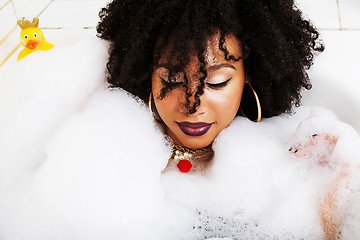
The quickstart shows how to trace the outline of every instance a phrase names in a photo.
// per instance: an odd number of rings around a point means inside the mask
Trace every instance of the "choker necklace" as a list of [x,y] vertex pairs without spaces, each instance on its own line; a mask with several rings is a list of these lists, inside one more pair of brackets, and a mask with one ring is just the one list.
[[190,171],[193,165],[194,161],[206,157],[215,155],[214,154],[214,152],[212,148],[212,144],[204,148],[197,149],[193,149],[174,144],[173,147],[172,154],[170,160],[174,160],[176,163],[176,165],[180,171],[186,173]]

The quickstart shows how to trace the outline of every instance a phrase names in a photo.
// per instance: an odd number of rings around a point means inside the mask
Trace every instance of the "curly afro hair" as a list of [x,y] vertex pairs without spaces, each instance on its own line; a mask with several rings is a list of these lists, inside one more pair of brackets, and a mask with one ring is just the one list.
[[[171,52],[169,61],[176,59],[176,66],[170,70],[170,81],[178,73],[182,71],[189,60],[189,53],[196,54],[199,62],[199,72],[203,73],[200,78],[196,93],[192,93],[186,88],[187,80],[183,86],[186,90],[188,114],[195,113],[200,103],[199,98],[204,91],[204,81],[207,75],[205,58],[206,40],[213,34],[220,33],[219,49],[224,52],[226,60],[239,61],[228,52],[224,43],[228,34],[234,35],[241,43],[243,51],[242,59],[248,76],[260,99],[263,117],[270,117],[286,112],[290,112],[293,105],[300,106],[302,88],[311,89],[311,84],[306,71],[312,64],[315,52],[321,52],[325,49],[319,38],[319,33],[310,22],[302,17],[302,13],[294,4],[293,0],[194,0],[190,1],[182,0],[146,0],[142,1],[126,0],[114,0],[99,12],[100,21],[97,27],[98,37],[110,41],[109,60],[107,64],[108,74],[107,79],[112,87],[120,87],[137,96],[147,102],[151,91],[151,76],[159,60],[164,54],[164,49]],[[256,104],[251,91],[245,87],[242,99],[242,109],[249,118],[256,118],[257,114]],[[161,90],[161,99],[171,90],[174,84],[170,83]],[[190,104],[189,98],[193,95],[196,100],[194,104]]]

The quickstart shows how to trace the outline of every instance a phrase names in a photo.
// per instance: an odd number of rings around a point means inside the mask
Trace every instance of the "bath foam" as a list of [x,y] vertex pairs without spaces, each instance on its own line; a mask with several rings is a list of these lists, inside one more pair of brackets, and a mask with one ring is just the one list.
[[[294,118],[298,125],[298,114],[306,118],[299,129],[286,130],[292,133],[276,135],[278,131],[276,119],[257,124],[243,118],[238,118],[218,136],[214,144],[215,158],[207,174],[184,174],[177,171],[167,171],[161,174],[167,162],[170,150],[162,133],[156,127],[145,105],[120,89],[105,91],[92,99],[86,109],[68,118],[45,146],[47,159],[30,174],[18,178],[17,182],[2,192],[3,200],[0,207],[0,233],[7,239],[20,239],[26,236],[31,239],[97,239],[102,236],[108,239],[193,239],[229,237],[233,239],[302,239],[316,239],[322,236],[318,213],[319,200],[338,173],[336,166],[319,166],[314,159],[297,158],[288,153],[288,148],[292,141],[283,142],[285,135],[293,136],[298,142],[303,131],[313,127],[316,121],[310,110],[304,107]],[[340,149],[332,152],[341,155]],[[288,122],[293,119],[286,116]],[[330,114],[326,119],[331,121]]]
[[[358,134],[348,125],[338,122],[333,114],[321,108],[308,108],[304,107],[299,109],[297,115],[289,117],[285,115],[272,119],[268,119],[261,123],[254,123],[242,118],[238,118],[218,136],[213,146],[215,153],[214,163],[207,175],[192,179],[187,176],[179,180],[176,172],[163,174],[168,178],[166,185],[166,193],[175,201],[191,205],[201,213],[201,228],[206,230],[203,236],[216,237],[224,237],[229,236],[240,239],[245,236],[249,239],[318,239],[322,237],[322,227],[320,223],[319,210],[322,199],[336,182],[337,177],[343,173],[344,169],[349,170],[349,177],[353,186],[346,188],[347,180],[340,183],[338,192],[339,196],[338,206],[339,216],[345,219],[357,209],[356,205],[358,194],[354,194],[358,189],[358,183],[355,179],[359,174],[359,161],[356,155],[356,146],[360,146]],[[319,164],[316,152],[323,149],[327,150],[328,146],[324,142],[309,152],[311,157],[296,157],[287,150],[296,143],[302,142],[306,143],[314,133],[321,134],[325,133],[339,137],[338,144],[333,152],[329,153],[327,164]],[[279,128],[286,121],[289,126],[298,126],[301,119],[305,119],[298,128],[283,129]],[[352,229],[358,228],[359,222],[353,221]],[[230,225],[238,226],[229,230]],[[349,208],[351,202],[353,206]]]
[[[163,171],[170,155],[170,149],[163,134],[156,127],[145,105],[121,89],[105,90],[104,80],[106,47],[99,41],[92,41],[87,44],[78,44],[54,53],[51,61],[60,63],[57,74],[52,76],[51,71],[36,75],[36,68],[27,67],[29,76],[37,76],[32,82],[15,72],[5,74],[8,79],[14,79],[9,83],[1,82],[2,100],[11,99],[11,107],[0,108],[5,118],[1,118],[1,135],[0,222],[0,238],[5,239],[198,239],[208,238],[253,239],[319,239],[322,235],[319,213],[321,200],[344,169],[350,171],[345,182],[340,182],[338,208],[339,216],[343,217],[343,239],[359,239],[359,162],[356,152],[360,146],[358,134],[350,127],[336,120],[335,116],[324,109],[303,107],[295,109],[296,115],[282,115],[257,123],[238,117],[217,138],[213,145],[215,157],[211,166],[206,174],[183,174],[177,171]],[[297,158],[287,150],[293,146],[305,145],[314,133],[333,135],[339,137],[335,148],[329,153],[328,164],[320,164],[316,157],[328,149],[326,145],[317,146],[308,156]],[[90,45],[92,49],[101,49],[90,58],[87,54]],[[50,60],[39,55],[33,56],[44,62]],[[23,68],[32,64],[25,59]],[[71,63],[67,56],[77,56]]]
[[[160,183],[161,170],[166,166],[166,160],[170,153],[170,149],[164,144],[165,138],[155,127],[148,110],[131,97],[119,90],[109,90],[89,104],[87,110],[69,118],[45,147],[47,158],[30,176],[20,177],[18,181],[8,190],[0,207],[2,225],[0,232],[7,239],[23,238],[32,239],[97,239],[101,238],[116,239],[126,236],[130,238],[137,239],[151,235],[151,222],[159,211],[157,210],[162,202],[163,194]],[[144,231],[136,231],[141,226]]]
[[[86,106],[89,96],[106,88],[104,77],[105,65],[107,58],[107,45],[95,38],[73,43],[67,46],[58,46],[50,51],[34,53],[13,65],[6,65],[0,69],[0,169],[4,169],[0,173],[0,189],[20,175],[29,173],[39,164],[46,159],[44,146],[69,115],[77,112]],[[92,56],[88,56],[89,49],[92,49]]]

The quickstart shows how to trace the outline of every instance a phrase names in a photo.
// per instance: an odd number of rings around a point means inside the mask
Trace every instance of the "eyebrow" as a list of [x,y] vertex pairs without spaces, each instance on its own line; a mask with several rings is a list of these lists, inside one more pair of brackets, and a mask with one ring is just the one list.
[[153,67],[154,71],[160,68],[164,68],[168,70],[174,70],[178,67],[176,66],[175,66],[169,63],[161,63],[163,64],[159,64],[155,66],[154,65],[154,69]]
[[[207,71],[214,71],[218,70],[222,68],[231,68],[235,70],[237,69],[232,65],[227,63],[220,63],[222,64],[217,64],[209,66],[207,69]],[[170,69],[174,68],[174,66],[168,63],[162,63],[164,64],[160,64],[156,66],[154,70],[158,69],[159,68],[164,68],[169,70]]]
[[161,68],[165,68],[168,69],[174,66],[170,65],[172,64],[165,63],[161,63],[163,64],[159,64],[155,66],[155,69]]
[[218,70],[222,68],[231,68],[235,70],[237,69],[232,65],[227,63],[222,63],[220,64],[212,65],[209,67],[208,67],[207,71],[214,71]]

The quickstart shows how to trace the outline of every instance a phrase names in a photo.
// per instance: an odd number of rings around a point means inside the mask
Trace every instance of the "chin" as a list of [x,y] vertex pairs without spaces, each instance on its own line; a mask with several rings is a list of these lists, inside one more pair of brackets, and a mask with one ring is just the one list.
[[189,148],[196,149],[203,148],[208,146],[214,141],[202,141],[199,139],[194,139],[190,141],[184,141],[183,140],[182,145]]

